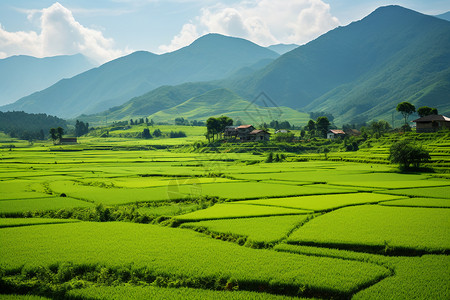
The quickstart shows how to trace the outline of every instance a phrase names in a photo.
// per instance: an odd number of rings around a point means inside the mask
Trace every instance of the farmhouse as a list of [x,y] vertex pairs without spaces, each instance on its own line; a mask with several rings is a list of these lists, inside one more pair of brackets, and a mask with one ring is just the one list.
[[264,130],[257,130],[254,126],[250,125],[241,125],[239,126],[227,126],[224,131],[224,138],[229,139],[235,139],[243,142],[248,141],[266,141],[270,140],[270,133]]
[[430,115],[411,121],[416,123],[416,132],[419,133],[424,133],[435,132],[437,131],[445,128],[450,129],[450,118],[447,117],[442,115]]
[[338,130],[332,129],[327,132],[327,139],[334,139],[340,137],[345,137],[346,133],[342,130]]
[[264,130],[252,130],[254,131],[250,132],[249,137],[251,141],[269,141],[270,139],[270,133]]
[[78,142],[77,143],[77,139],[76,137],[73,137],[69,138],[60,138],[57,142],[57,144],[64,145],[77,144]]

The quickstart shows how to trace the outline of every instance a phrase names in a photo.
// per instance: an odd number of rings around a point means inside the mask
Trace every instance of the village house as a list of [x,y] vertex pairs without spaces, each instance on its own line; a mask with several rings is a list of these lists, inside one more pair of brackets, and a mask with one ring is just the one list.
[[270,139],[270,133],[264,130],[253,130],[249,135],[250,141],[269,141]]
[[57,144],[61,145],[65,145],[76,144],[78,143],[76,137],[71,137],[69,138],[61,138],[57,140]]
[[435,132],[445,128],[450,129],[450,118],[447,117],[442,115],[430,115],[411,121],[416,123],[416,132],[419,133],[424,133]]
[[332,129],[327,132],[327,139],[333,139],[341,137],[342,138],[346,136],[346,133],[342,130]]
[[264,130],[257,130],[254,126],[250,125],[242,125],[238,126],[227,126],[224,131],[224,139],[233,139],[238,140],[242,142],[249,141],[270,141],[270,133]]

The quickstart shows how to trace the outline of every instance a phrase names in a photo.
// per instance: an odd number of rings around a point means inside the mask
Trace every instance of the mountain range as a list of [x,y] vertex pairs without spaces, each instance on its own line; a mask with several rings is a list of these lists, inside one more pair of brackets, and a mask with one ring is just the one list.
[[[242,116],[250,111],[248,103],[259,107],[253,114],[259,113],[268,104],[283,114],[278,119],[296,118],[303,121],[306,114],[301,112],[322,111],[334,114],[336,124],[367,121],[379,119],[391,120],[398,102],[409,101],[418,107],[426,105],[438,108],[440,113],[448,114],[450,110],[450,22],[436,17],[426,15],[398,6],[388,6],[379,8],[365,18],[343,27],[339,27],[302,46],[293,45],[282,55],[242,39],[210,34],[200,38],[189,46],[168,54],[158,55],[147,52],[137,52],[118,59],[69,79],[61,81],[47,89],[23,98],[13,104],[1,107],[1,110],[24,110],[30,112],[43,112],[69,118],[82,114],[97,113],[89,116],[81,116],[87,120],[124,120],[134,117],[149,116],[163,120],[180,117],[204,120],[210,115],[227,114]],[[254,102],[262,92],[269,100],[263,105]],[[395,112],[396,119],[402,117]]]
[[127,56],[114,60],[69,79],[60,81],[51,87],[23,98],[12,104],[2,107],[1,110],[23,110],[27,112],[43,112],[67,118],[75,117],[81,114],[100,112],[121,104],[132,98],[163,85],[171,85],[189,82],[222,79],[245,67],[250,67],[262,60],[273,60],[280,55],[270,50],[243,39],[230,37],[214,34],[208,34],[198,39],[190,45],[174,52],[158,55],[143,51],[135,52]]
[[389,120],[398,102],[408,101],[417,106],[427,105],[435,107],[442,112],[450,112],[450,104],[448,98],[450,87],[450,22],[426,15],[398,6],[387,6],[378,9],[363,19],[343,27],[339,27],[325,34],[311,42],[285,54],[261,70],[244,79],[231,80],[225,85],[245,97],[251,97],[260,91],[264,91],[280,105],[308,111],[325,111],[335,114],[337,123],[342,123],[383,118]]
[[86,57],[80,54],[74,55],[60,56],[40,58],[22,55],[0,59],[0,105],[8,104],[13,102],[36,91],[42,90],[49,87],[64,78],[70,78],[80,73],[88,70],[94,67],[94,64],[89,61]]

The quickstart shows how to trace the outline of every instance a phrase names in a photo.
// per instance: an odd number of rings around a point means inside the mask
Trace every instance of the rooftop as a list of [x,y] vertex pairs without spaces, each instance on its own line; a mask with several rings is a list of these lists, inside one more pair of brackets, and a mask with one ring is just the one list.
[[411,121],[414,122],[424,122],[441,121],[450,122],[450,118],[447,117],[442,115],[430,115]]

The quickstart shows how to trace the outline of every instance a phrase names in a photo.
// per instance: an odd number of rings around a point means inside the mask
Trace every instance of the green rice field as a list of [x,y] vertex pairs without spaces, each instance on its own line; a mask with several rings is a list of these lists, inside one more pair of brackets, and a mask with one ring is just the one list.
[[[265,155],[256,152],[186,151],[186,144],[198,140],[202,133],[194,127],[187,138],[142,140],[122,136],[131,132],[114,131],[108,138],[82,137],[79,144],[59,146],[46,142],[30,144],[13,140],[15,148],[0,146],[0,299],[311,299],[450,299],[450,259],[450,180],[445,173],[399,173],[394,166],[382,163],[386,153],[381,146],[371,161],[356,162],[369,154],[369,149],[347,154],[330,153],[328,161],[320,154],[303,155],[301,161],[290,155],[285,162],[265,163]],[[437,145],[433,151],[443,157],[447,148]],[[162,132],[175,128],[168,126]]]

